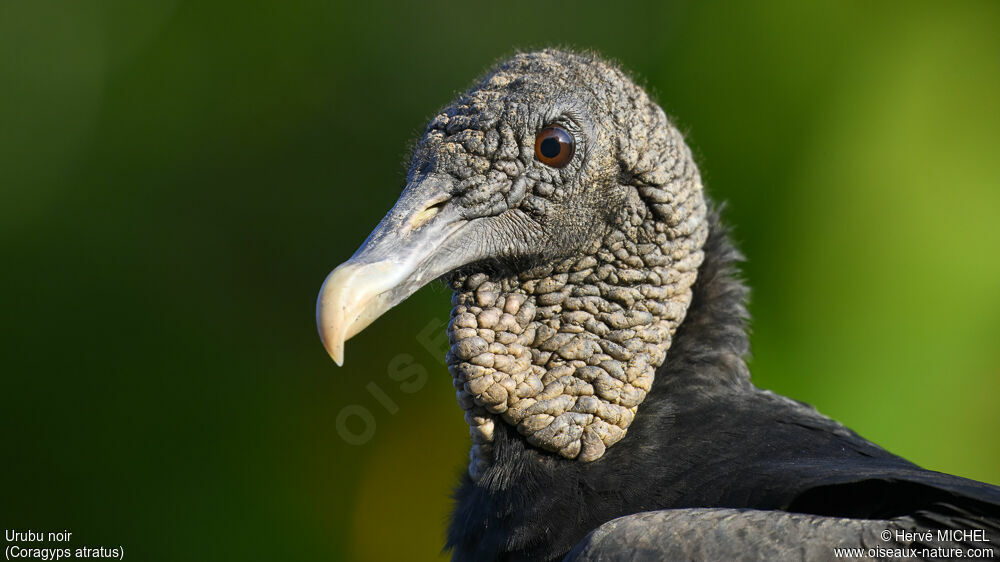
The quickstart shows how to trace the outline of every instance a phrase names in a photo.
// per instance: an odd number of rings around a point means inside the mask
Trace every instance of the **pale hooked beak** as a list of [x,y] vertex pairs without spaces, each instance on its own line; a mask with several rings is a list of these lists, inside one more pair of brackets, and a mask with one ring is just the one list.
[[325,280],[318,296],[316,308],[317,327],[325,348],[338,366],[343,364],[344,342],[361,331],[388,310],[431,281],[473,260],[475,244],[462,235],[470,223],[463,219],[448,199],[448,180],[431,176],[409,185],[391,210],[352,257],[332,271]]
[[411,270],[403,264],[385,261],[368,264],[358,264],[348,261],[334,269],[325,279],[317,301],[317,325],[322,342],[337,365],[342,365],[344,342],[358,333],[395,304],[404,299],[406,294],[396,301],[391,290],[399,284]]

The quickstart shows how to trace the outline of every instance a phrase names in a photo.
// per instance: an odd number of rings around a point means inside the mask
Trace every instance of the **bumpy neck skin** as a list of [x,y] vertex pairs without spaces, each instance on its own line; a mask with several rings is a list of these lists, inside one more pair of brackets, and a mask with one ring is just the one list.
[[691,288],[703,259],[703,247],[709,231],[701,182],[688,148],[672,128],[673,167],[654,182],[636,180],[614,226],[574,256],[513,274],[479,273],[452,275],[449,282],[455,292],[449,333],[452,346],[446,359],[472,436],[469,475],[477,481],[491,461],[493,435],[499,423],[511,424],[532,446],[586,463],[598,459],[625,435],[653,382],[655,370],[663,363],[692,298]]

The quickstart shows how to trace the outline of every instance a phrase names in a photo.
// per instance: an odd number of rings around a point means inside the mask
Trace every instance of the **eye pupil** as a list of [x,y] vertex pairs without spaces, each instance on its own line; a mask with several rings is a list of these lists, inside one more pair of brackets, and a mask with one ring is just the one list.
[[574,154],[575,141],[572,135],[561,127],[553,125],[537,132],[535,146],[535,156],[542,163],[553,168],[563,168],[571,162]]
[[547,158],[555,158],[561,150],[561,145],[558,139],[552,137],[548,137],[543,140],[540,146],[540,153]]

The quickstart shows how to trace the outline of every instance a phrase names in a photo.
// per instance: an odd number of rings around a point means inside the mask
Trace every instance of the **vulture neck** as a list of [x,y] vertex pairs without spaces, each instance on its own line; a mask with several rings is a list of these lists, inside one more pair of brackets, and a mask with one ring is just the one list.
[[654,383],[655,373],[668,357],[675,333],[685,318],[704,257],[703,249],[715,219],[707,216],[705,201],[697,194],[685,201],[688,220],[672,224],[651,211],[629,229],[613,230],[578,255],[515,275],[455,275],[449,280],[455,292],[449,333],[452,344],[447,360],[473,438],[469,474],[477,482],[494,461],[494,438],[499,426],[513,427],[529,445],[584,464],[600,459],[609,447],[623,439]]
[[685,319],[676,331],[664,363],[656,370],[654,382],[627,435],[596,462],[572,461],[534,447],[510,424],[498,423],[493,437],[491,461],[478,477],[466,477],[456,493],[456,506],[449,535],[449,546],[455,549],[457,559],[490,559],[491,553],[528,548],[532,559],[545,560],[559,558],[599,523],[627,514],[663,507],[682,490],[672,489],[673,481],[683,482],[679,475],[692,469],[692,452],[702,451],[698,435],[688,433],[693,428],[676,426],[677,410],[699,400],[705,404],[732,403],[733,395],[756,393],[743,358],[749,353],[746,301],[748,290],[739,278],[740,253],[728,242],[728,234],[713,211],[705,218],[710,230],[703,248],[704,254]]

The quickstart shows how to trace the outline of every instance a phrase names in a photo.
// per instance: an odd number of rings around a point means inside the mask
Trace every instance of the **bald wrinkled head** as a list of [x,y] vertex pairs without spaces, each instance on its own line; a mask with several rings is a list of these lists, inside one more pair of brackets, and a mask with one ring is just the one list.
[[[451,194],[464,219],[494,218],[489,258],[546,261],[575,254],[606,231],[629,221],[638,209],[635,186],[665,184],[678,169],[678,160],[688,160],[687,149],[658,106],[620,70],[590,55],[579,55],[550,50],[537,53],[522,54],[502,63],[432,120],[417,146],[407,179],[410,184],[438,175],[447,177]],[[542,164],[535,155],[536,134],[549,125],[558,125],[574,136],[575,156],[561,169]]]
[[470,472],[476,479],[489,465],[495,423],[512,423],[531,445],[570,459],[593,461],[624,436],[686,311],[708,229],[700,179],[687,146],[659,107],[619,69],[593,56],[550,50],[518,55],[500,64],[432,120],[416,147],[402,197],[355,255],[328,276],[317,305],[317,322],[326,347],[339,363],[344,341],[425,283],[442,276],[455,291],[449,334],[453,346],[446,359],[474,439]]

